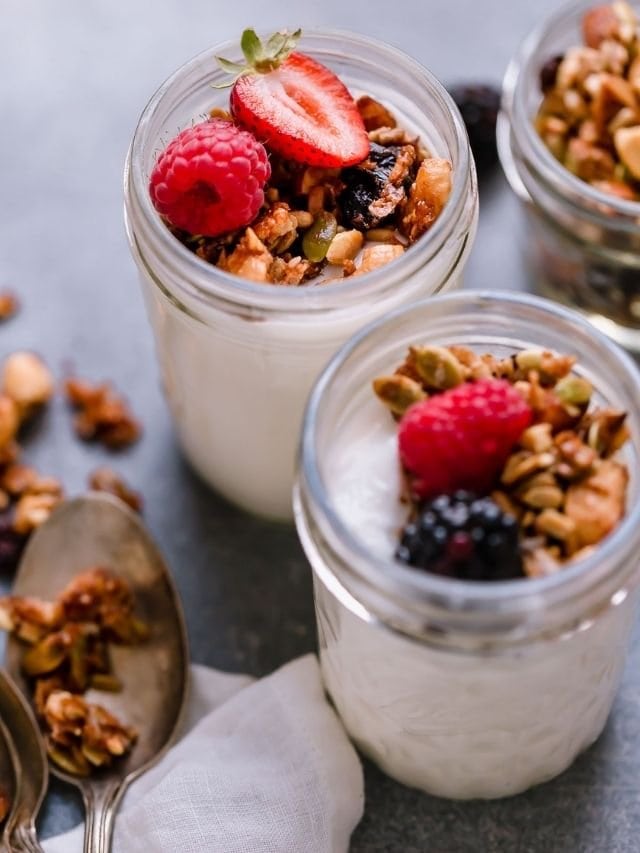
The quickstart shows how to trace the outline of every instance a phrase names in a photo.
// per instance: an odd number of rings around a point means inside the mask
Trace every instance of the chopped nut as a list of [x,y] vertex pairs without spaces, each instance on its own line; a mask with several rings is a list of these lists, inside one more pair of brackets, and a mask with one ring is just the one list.
[[624,514],[626,489],[628,481],[628,471],[621,463],[611,460],[602,460],[594,467],[594,472],[586,478],[570,486],[567,492],[565,502],[565,512],[575,525],[579,547],[595,544],[614,529]]
[[7,467],[0,475],[0,483],[3,490],[14,496],[20,496],[38,481],[38,475],[35,469],[25,465],[15,463]]
[[70,403],[80,410],[74,421],[77,436],[85,440],[97,439],[111,449],[121,448],[137,441],[141,433],[141,426],[134,418],[124,400],[120,397],[106,384],[94,385],[76,378],[66,380],[65,387],[66,394]]
[[380,127],[369,132],[369,140],[383,146],[400,145],[407,142],[407,135],[405,129],[394,127]]
[[15,315],[19,309],[19,302],[16,296],[11,291],[5,290],[0,292],[0,321],[4,321],[9,319]]
[[5,394],[0,393],[0,447],[3,448],[11,443],[16,435],[20,424],[19,410],[17,405],[13,399]]
[[249,280],[261,283],[268,281],[268,271],[273,259],[271,253],[249,226],[231,254],[227,255],[223,254],[218,261],[218,266],[222,269],[235,275],[240,276]]
[[640,179],[640,124],[634,127],[626,127],[618,129],[614,135],[614,144],[619,157],[634,178]]
[[555,461],[555,457],[553,453],[546,452],[536,453],[532,453],[528,451],[520,451],[512,455],[508,460],[503,470],[501,478],[501,482],[506,485],[511,485],[537,472],[551,467]]
[[533,485],[527,488],[523,489],[520,499],[528,506],[535,509],[545,509],[550,508],[557,509],[562,506],[564,495],[562,490],[557,485],[545,484]]
[[14,400],[23,415],[27,414],[32,410],[48,402],[54,392],[54,380],[50,371],[42,359],[34,353],[28,352],[15,352],[5,360],[2,373],[2,391]]
[[561,541],[567,540],[575,534],[576,528],[575,522],[569,516],[554,509],[544,509],[538,516],[536,520],[536,527],[537,531],[551,536]]
[[297,238],[298,219],[290,210],[288,204],[281,202],[276,202],[253,224],[253,231],[257,237],[271,253],[279,254],[286,251]]
[[421,162],[414,183],[409,192],[408,198],[402,209],[400,229],[412,244],[430,227],[440,214],[451,192],[452,184],[451,172],[452,168],[450,161],[439,158],[427,158]]
[[292,213],[296,220],[298,228],[305,229],[311,226],[313,222],[313,215],[307,211],[301,210],[293,210]]
[[552,429],[551,425],[543,422],[534,425],[526,429],[522,435],[519,442],[522,447],[534,453],[540,453],[549,449],[553,446]]
[[90,475],[89,482],[89,486],[92,490],[104,492],[114,495],[127,504],[136,512],[142,512],[143,502],[141,495],[129,488],[125,480],[108,467],[102,467],[97,469]]
[[391,376],[376,378],[373,383],[373,387],[376,394],[395,415],[402,415],[412,405],[427,397],[420,384],[406,376],[396,374]]
[[584,15],[582,24],[584,41],[590,48],[598,48],[603,40],[611,38],[615,38],[619,30],[619,19],[611,5],[601,5],[588,10]]
[[401,245],[385,244],[374,244],[365,247],[362,253],[359,265],[357,267],[354,275],[360,275],[374,270],[387,264],[396,259],[404,253],[404,249]]
[[613,157],[607,150],[588,143],[577,137],[570,140],[568,147],[565,166],[577,176],[586,181],[603,180],[611,179],[614,175],[615,165]]
[[420,377],[428,388],[443,390],[455,387],[463,382],[465,378],[465,373],[463,367],[453,353],[448,348],[437,346],[410,347],[410,357]]
[[18,534],[27,535],[46,521],[62,499],[58,494],[26,494],[22,496],[16,505],[15,511],[14,528]]
[[330,264],[340,264],[347,260],[353,260],[363,245],[363,234],[359,231],[354,229],[337,233],[333,239],[327,251],[326,258]]
[[396,125],[396,121],[392,113],[383,105],[369,96],[364,95],[357,99],[357,108],[362,118],[367,131],[371,131],[380,128],[394,128]]
[[629,434],[626,422],[626,413],[615,409],[596,409],[586,414],[581,424],[581,434],[586,440],[587,444],[603,457],[609,456],[623,445],[627,439]]

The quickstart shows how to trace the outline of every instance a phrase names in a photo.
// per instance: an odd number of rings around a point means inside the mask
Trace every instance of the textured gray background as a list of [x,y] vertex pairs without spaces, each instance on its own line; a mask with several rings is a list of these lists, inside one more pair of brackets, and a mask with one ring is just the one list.
[[[522,0],[324,0],[318,3],[301,0],[293,13],[287,0],[222,3],[210,0],[0,0],[0,286],[12,286],[23,296],[24,313],[0,330],[0,356],[20,346],[40,350],[60,375],[69,362],[88,378],[111,378],[130,396],[147,429],[141,444],[117,458],[74,441],[63,404],[58,400],[28,436],[28,457],[45,470],[63,478],[71,493],[82,490],[88,470],[105,461],[115,464],[146,495],[146,518],[175,572],[186,607],[194,659],[220,668],[262,674],[315,646],[309,572],[292,529],[249,519],[208,492],[187,469],[176,451],[167,412],[160,394],[151,339],[122,227],[121,173],[127,145],[141,109],[159,82],[192,54],[238,33],[247,24],[270,29],[285,25],[324,24],[359,30],[391,41],[427,64],[443,80],[499,80],[511,53],[529,28],[556,4],[550,0],[527,3]],[[493,803],[450,803],[403,788],[366,765],[366,814],[353,839],[352,850],[454,853],[509,851],[516,853],[636,853],[640,848],[640,807],[638,783],[640,704],[639,652],[636,645],[613,716],[602,739],[561,778],[520,797]],[[468,271],[468,287],[522,287],[522,275],[512,233],[515,205],[499,175],[482,188],[480,230]],[[55,784],[40,825],[45,836],[69,827],[80,819],[79,801],[69,789]]]

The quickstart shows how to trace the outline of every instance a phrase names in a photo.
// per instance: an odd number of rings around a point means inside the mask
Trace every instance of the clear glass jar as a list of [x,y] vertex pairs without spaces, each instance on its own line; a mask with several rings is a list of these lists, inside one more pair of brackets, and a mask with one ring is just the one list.
[[165,227],[151,205],[147,185],[157,152],[181,129],[214,107],[228,104],[228,91],[211,88],[227,76],[216,68],[214,55],[234,56],[238,44],[224,44],[203,53],[183,66],[161,87],[144,110],[133,139],[125,172],[125,216],[131,250],[139,271],[166,392],[180,442],[189,460],[206,481],[229,499],[252,512],[276,518],[290,518],[295,453],[305,401],[312,384],[328,359],[356,329],[392,308],[458,285],[472,244],[477,222],[477,193],[475,171],[461,117],[446,92],[428,71],[394,48],[361,36],[334,32],[308,32],[299,47],[332,68],[356,94],[365,92],[386,102],[404,125],[418,132],[433,154],[449,158],[453,165],[453,188],[451,197],[433,228],[400,258],[388,266],[356,278],[319,286],[287,287],[249,282],[221,271],[188,251]]
[[625,347],[640,352],[640,203],[622,200],[598,190],[575,176],[556,160],[538,135],[533,122],[542,98],[540,87],[540,70],[549,59],[565,53],[568,48],[582,43],[581,20],[586,10],[593,7],[593,0],[580,0],[562,8],[530,34],[508,67],[503,86],[503,105],[498,124],[498,143],[502,165],[511,186],[521,201],[524,214],[523,226],[520,231],[522,251],[531,286],[546,295],[585,311],[591,321]]
[[[321,663],[326,686],[352,739],[389,774],[402,782],[441,796],[456,798],[490,798],[511,795],[559,774],[598,737],[608,716],[621,675],[638,598],[640,551],[640,377],[631,359],[578,315],[538,297],[461,292],[405,307],[359,333],[331,360],[312,392],[305,416],[294,504],[298,532],[313,571]],[[532,346],[576,354],[580,370],[600,391],[597,402],[627,409],[633,438],[625,452],[631,475],[626,517],[592,554],[550,577],[499,582],[469,582],[446,579],[407,567],[393,560],[396,532],[406,515],[389,472],[397,468],[395,424],[371,391],[371,379],[387,373],[403,360],[408,346],[427,341],[431,344],[460,344],[502,356]],[[343,473],[348,464],[356,465],[354,474]],[[353,494],[344,500],[344,483]]]

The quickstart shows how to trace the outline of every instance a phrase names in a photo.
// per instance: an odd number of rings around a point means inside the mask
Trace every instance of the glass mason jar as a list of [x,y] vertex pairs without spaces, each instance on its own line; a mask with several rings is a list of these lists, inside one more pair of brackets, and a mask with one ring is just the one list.
[[[440,796],[456,798],[490,798],[511,795],[557,775],[598,737],[607,719],[622,672],[638,598],[640,551],[640,377],[631,359],[579,315],[534,296],[461,292],[403,308],[360,332],[336,354],[315,385],[306,411],[294,503],[298,532],[313,570],[321,664],[326,687],[351,737],[385,772],[402,782]],[[469,582],[439,577],[407,567],[393,560],[395,533],[405,516],[393,487],[370,460],[385,449],[397,469],[395,428],[389,429],[390,415],[371,392],[371,380],[403,362],[409,344],[459,344],[501,356],[534,346],[577,355],[579,372],[594,383],[597,403],[626,409],[633,438],[625,450],[631,476],[626,517],[590,555],[548,577],[497,582]],[[361,454],[358,472],[345,482],[340,461]],[[389,517],[388,540],[380,539],[380,519]],[[345,508],[344,491],[352,491],[352,512]],[[382,512],[372,504],[383,499]]]
[[432,229],[391,265],[354,278],[318,286],[287,287],[250,282],[226,273],[191,253],[169,232],[153,208],[148,194],[148,179],[157,154],[180,129],[228,102],[228,91],[211,88],[227,77],[216,65],[214,54],[233,57],[239,46],[229,43],[211,49],[188,62],[161,86],[144,110],[132,141],[125,173],[125,217],[131,250],[137,265],[155,340],[165,390],[182,448],[194,467],[210,485],[243,508],[273,518],[291,518],[291,492],[297,443],[306,397],[322,367],[339,346],[368,321],[397,306],[458,285],[473,241],[477,220],[477,194],[475,170],[462,120],[447,92],[429,72],[394,48],[361,36],[334,32],[309,32],[300,40],[300,48],[331,67],[356,95],[365,92],[387,103],[404,125],[420,135],[433,154],[449,158],[454,166],[452,195]]
[[522,253],[532,287],[546,295],[581,309],[593,323],[631,350],[640,351],[640,203],[622,200],[595,188],[575,176],[554,157],[538,135],[533,122],[542,98],[540,87],[540,70],[549,59],[565,53],[568,48],[582,43],[581,22],[585,11],[594,5],[593,0],[580,0],[562,8],[532,32],[508,67],[503,86],[503,103],[498,125],[498,141],[501,161],[509,183],[521,201],[524,217],[521,239]]

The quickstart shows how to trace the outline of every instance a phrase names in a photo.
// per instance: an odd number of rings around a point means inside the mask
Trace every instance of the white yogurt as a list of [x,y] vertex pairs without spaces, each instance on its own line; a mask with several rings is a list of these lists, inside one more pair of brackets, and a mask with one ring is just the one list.
[[[636,604],[636,592],[619,592],[607,608],[587,616],[563,635],[546,636],[500,650],[469,653],[433,647],[381,625],[341,584],[327,565],[312,558],[323,673],[326,685],[351,736],[387,773],[404,783],[441,796],[456,798],[490,798],[511,795],[559,774],[598,737],[606,721],[622,671]],[[324,450],[322,470],[328,497],[349,530],[371,552],[386,560],[392,556],[407,511],[398,501],[400,486],[395,424],[383,406],[372,395],[350,408],[340,424],[339,437]]]

